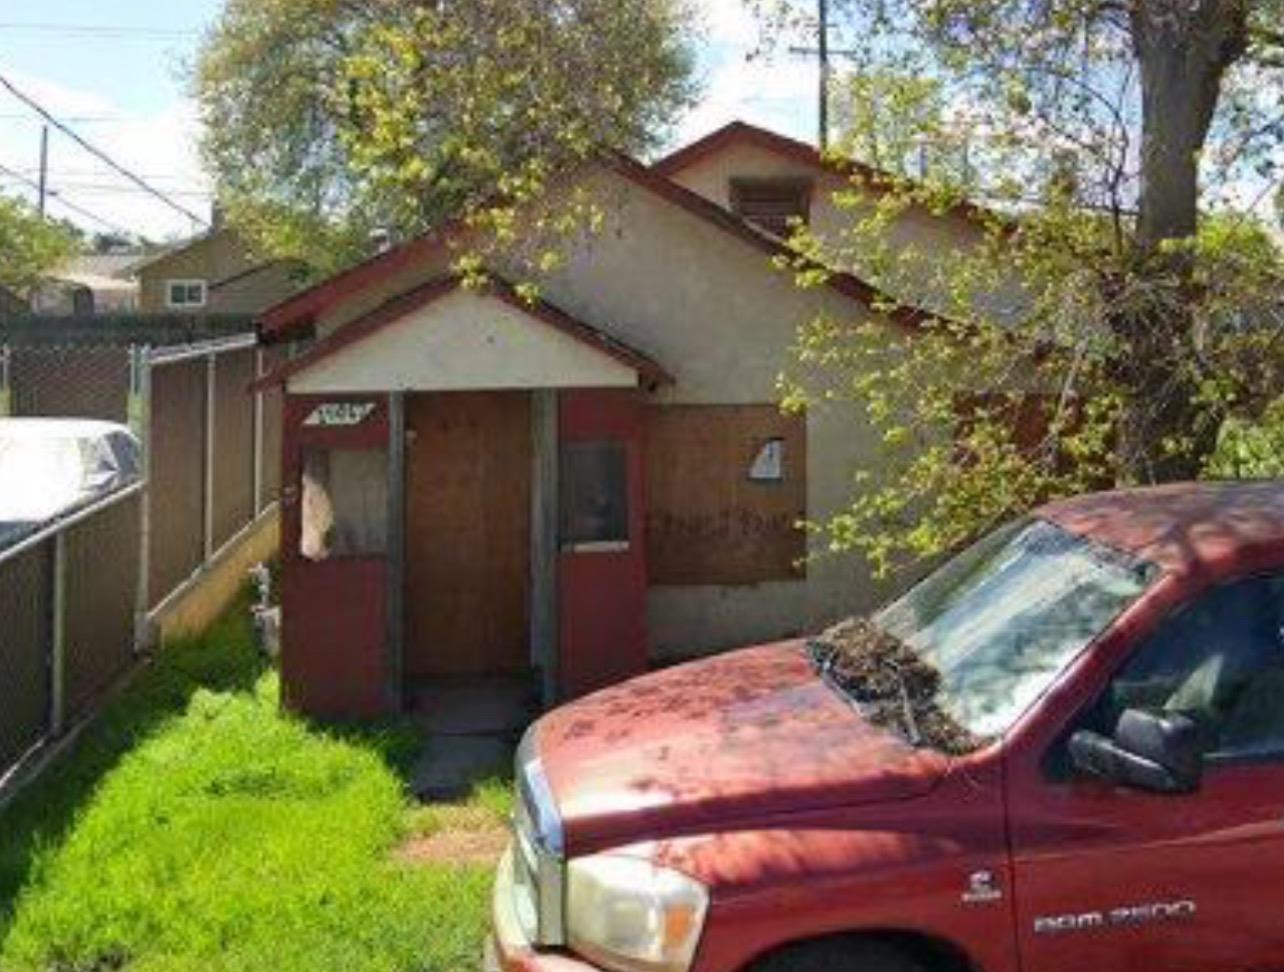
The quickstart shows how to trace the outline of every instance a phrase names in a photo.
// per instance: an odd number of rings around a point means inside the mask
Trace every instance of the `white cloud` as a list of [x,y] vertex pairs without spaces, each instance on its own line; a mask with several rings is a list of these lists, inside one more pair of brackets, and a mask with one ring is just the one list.
[[677,126],[672,148],[686,143],[738,118],[808,141],[815,139],[817,67],[810,59],[781,50],[767,55],[758,53],[759,33],[756,19],[744,0],[700,0],[699,10],[706,29],[705,42],[698,70],[703,87],[701,100]]
[[[197,152],[199,122],[192,102],[176,100],[157,112],[131,112],[99,92],[69,87],[32,74],[9,72],[14,84],[100,149],[199,216],[206,217],[209,211],[209,181],[200,165]],[[65,216],[93,233],[106,228],[61,204],[59,195],[109,223],[156,240],[189,235],[195,228],[190,220],[144,192],[56,130],[51,130],[49,163],[51,198],[48,209],[51,215]],[[0,164],[34,180],[38,169],[40,124],[38,118],[9,97],[0,120]],[[36,194],[7,176],[0,180],[2,191],[32,197]]]

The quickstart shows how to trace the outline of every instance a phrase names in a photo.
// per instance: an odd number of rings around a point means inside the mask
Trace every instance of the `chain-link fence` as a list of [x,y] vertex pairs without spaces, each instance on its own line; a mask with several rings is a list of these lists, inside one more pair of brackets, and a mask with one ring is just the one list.
[[130,666],[148,631],[147,619],[198,579],[211,561],[272,505],[279,487],[280,392],[255,392],[253,383],[272,363],[249,334],[195,345],[168,348],[31,346],[0,348],[0,415],[95,418],[130,422],[143,444],[145,475],[141,481],[0,552],[0,779],[22,756],[84,713]]
[[9,414],[19,416],[70,417],[123,422],[127,421],[130,381],[131,352],[128,348],[104,346],[37,346],[10,347],[5,353],[8,359]]
[[0,552],[0,662],[5,676],[0,679],[0,775],[43,740],[61,733],[70,720],[83,713],[130,665],[134,657],[135,606],[139,579],[137,556],[144,484],[139,482],[113,494]]

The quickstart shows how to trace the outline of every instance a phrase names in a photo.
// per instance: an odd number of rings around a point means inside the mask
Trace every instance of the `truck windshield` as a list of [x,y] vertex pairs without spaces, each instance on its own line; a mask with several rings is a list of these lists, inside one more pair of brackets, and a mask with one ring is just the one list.
[[1074,657],[1145,591],[1159,571],[1155,566],[1072,534],[1044,520],[1026,519],[997,530],[937,570],[872,619],[880,629],[912,647],[921,659],[940,671],[941,681],[936,701],[949,716],[977,737],[993,737],[1004,733]]

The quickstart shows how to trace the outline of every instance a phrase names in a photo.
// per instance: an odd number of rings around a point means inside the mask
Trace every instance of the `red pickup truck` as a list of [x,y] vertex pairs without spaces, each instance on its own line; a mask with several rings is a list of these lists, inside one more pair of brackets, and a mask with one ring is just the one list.
[[1284,969],[1284,485],[1184,485],[1088,496],[1050,505],[978,542],[870,619],[874,627],[938,673],[933,706],[976,745],[947,753],[914,730],[911,710],[902,724],[874,719],[858,687],[832,677],[832,653],[805,641],[757,647],[646,676],[554,711],[534,725],[518,753],[516,835],[496,877],[491,963],[508,972],[893,972],[964,970],[1045,972]]

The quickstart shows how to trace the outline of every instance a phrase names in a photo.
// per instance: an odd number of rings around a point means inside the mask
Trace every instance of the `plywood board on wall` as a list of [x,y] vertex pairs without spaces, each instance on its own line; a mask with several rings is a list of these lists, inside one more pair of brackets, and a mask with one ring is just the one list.
[[[775,580],[801,579],[805,574],[806,539],[798,524],[806,515],[806,418],[784,416],[774,404],[724,406],[712,405],[654,406],[648,409],[646,447],[647,491],[646,539],[649,582],[660,585],[744,585]],[[780,478],[756,479],[750,476],[765,447],[772,440],[779,440]],[[758,473],[773,465],[758,463]]]

